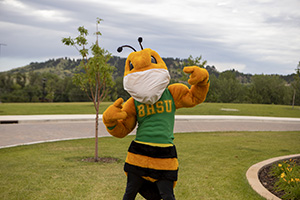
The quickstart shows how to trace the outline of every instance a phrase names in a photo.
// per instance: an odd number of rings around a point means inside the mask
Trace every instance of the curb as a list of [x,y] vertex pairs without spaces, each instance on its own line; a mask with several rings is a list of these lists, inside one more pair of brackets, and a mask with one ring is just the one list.
[[[61,114],[63,115],[16,115],[0,116],[0,124],[5,124],[14,123],[18,124],[19,123],[31,123],[46,122],[50,122],[69,121],[94,121],[96,116],[95,114],[75,114],[65,115]],[[99,114],[99,120],[102,120],[102,115]]]
[[[73,140],[84,139],[95,138],[95,136],[90,136],[92,137],[82,137],[66,138],[60,139],[44,140],[38,141],[25,143],[21,143],[10,145],[4,146],[0,146],[0,149],[4,149],[13,147],[24,146],[38,144],[54,142],[66,141]],[[98,136],[99,138],[102,137],[111,137],[109,136]]]
[[247,120],[254,121],[274,121],[278,122],[282,121],[287,122],[287,121],[292,122],[300,122],[300,118],[282,117],[273,117],[255,116],[248,116],[230,115],[175,115],[175,119],[178,120],[221,120],[225,121],[223,120],[233,121],[231,120],[238,121],[243,121]]
[[260,181],[258,176],[260,172],[260,171],[276,162],[283,160],[292,159],[290,158],[300,157],[300,154],[293,154],[295,155],[290,155],[272,158],[258,163],[253,165],[247,170],[246,175],[248,182],[252,188],[254,190],[260,195],[268,200],[282,200],[279,198],[273,194],[262,185]]

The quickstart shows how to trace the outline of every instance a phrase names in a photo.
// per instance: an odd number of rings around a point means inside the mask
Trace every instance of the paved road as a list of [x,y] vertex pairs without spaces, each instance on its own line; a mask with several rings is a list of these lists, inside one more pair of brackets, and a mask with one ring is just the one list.
[[[20,145],[38,143],[48,141],[64,140],[82,138],[87,138],[94,137],[94,115],[56,115],[44,116],[38,115],[40,116],[0,116],[0,148]],[[284,118],[262,117],[230,116],[176,116],[174,132],[178,133],[183,132],[201,132],[224,131],[299,131],[300,134],[300,118]],[[99,137],[109,136],[103,124],[100,115],[100,126]],[[17,122],[17,124],[5,124],[8,122]],[[135,134],[134,130],[131,134]]]

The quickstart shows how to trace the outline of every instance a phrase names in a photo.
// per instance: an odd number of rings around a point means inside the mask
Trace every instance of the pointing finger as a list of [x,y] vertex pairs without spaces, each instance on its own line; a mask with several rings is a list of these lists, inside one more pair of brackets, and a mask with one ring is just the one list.
[[115,107],[122,108],[122,104],[124,100],[121,98],[120,98],[116,100],[113,104]]
[[194,71],[194,67],[190,66],[191,67],[184,67],[183,71],[186,73],[192,73]]

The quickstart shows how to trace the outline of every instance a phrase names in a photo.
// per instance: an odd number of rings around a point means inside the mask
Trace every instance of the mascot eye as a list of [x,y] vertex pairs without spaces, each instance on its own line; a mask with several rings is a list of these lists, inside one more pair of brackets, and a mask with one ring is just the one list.
[[134,67],[132,63],[131,62],[129,63],[130,71],[134,68]]
[[157,63],[156,59],[152,56],[151,57],[151,63],[157,64]]

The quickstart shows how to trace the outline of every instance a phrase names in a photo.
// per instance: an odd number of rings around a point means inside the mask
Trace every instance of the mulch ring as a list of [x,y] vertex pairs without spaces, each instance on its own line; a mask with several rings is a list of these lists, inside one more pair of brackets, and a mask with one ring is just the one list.
[[[275,184],[279,178],[272,176],[270,172],[272,167],[275,164],[271,164],[273,165],[263,168],[259,173],[259,179],[263,186],[273,194],[278,197],[280,198],[285,194],[284,191],[276,191],[274,187]],[[300,165],[300,157],[296,157],[298,158],[291,158],[297,163],[295,164]],[[287,162],[289,160],[288,158]],[[281,160],[280,162],[282,162]],[[278,161],[277,163],[279,163]]]
[[89,158],[82,159],[83,162],[94,162],[109,163],[114,163],[119,161],[119,159],[110,157],[98,157],[98,158],[96,161],[94,157],[91,157]]

